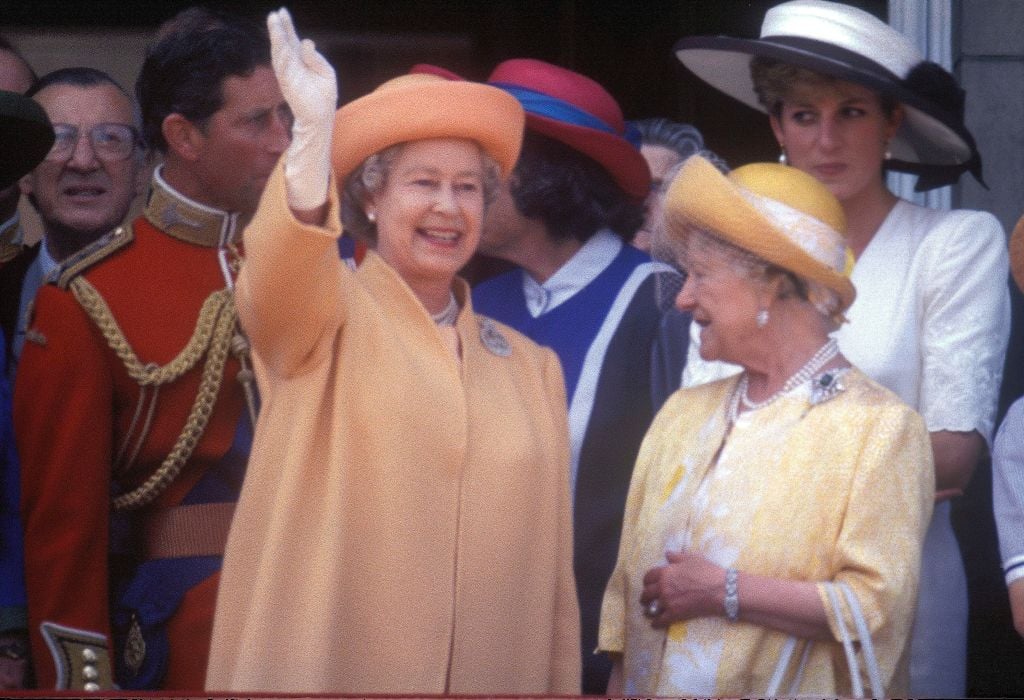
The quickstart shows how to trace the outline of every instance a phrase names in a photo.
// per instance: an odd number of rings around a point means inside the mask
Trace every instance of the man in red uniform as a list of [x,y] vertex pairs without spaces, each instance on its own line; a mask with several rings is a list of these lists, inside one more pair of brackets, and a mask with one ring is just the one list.
[[225,16],[190,9],[167,23],[149,50],[136,85],[146,140],[164,154],[164,164],[155,172],[144,215],[74,255],[38,294],[15,385],[15,425],[22,462],[22,502],[31,639],[39,687],[199,689],[203,684],[221,556],[247,456],[256,401],[247,362],[245,340],[237,326],[231,289],[240,256],[237,241],[277,160],[290,141],[291,118],[270,66],[269,43],[261,29]]

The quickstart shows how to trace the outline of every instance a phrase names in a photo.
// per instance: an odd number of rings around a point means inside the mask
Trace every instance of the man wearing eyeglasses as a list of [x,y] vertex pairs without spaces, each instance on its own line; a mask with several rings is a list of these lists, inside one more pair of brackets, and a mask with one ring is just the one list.
[[[37,295],[16,379],[13,414],[22,464],[22,504],[31,649],[39,687],[94,691],[112,688],[196,691],[203,687],[222,555],[249,452],[257,402],[246,340],[236,321],[232,288],[241,258],[241,230],[255,209],[266,181],[290,141],[291,117],[270,66],[269,41],[263,28],[223,14],[194,9],[179,14],[158,31],[136,83],[145,141],[164,156],[153,176],[142,216],[115,228],[67,259]],[[116,162],[128,135],[108,125],[132,122],[110,116],[60,137],[73,154],[93,152],[108,167]],[[60,195],[79,221],[101,222],[91,205],[107,197],[106,182],[98,171],[89,177],[68,175]]]
[[75,67],[56,70],[38,79],[26,93],[42,106],[54,126],[55,142],[43,162],[21,180],[21,188],[44,222],[42,242],[25,249],[3,269],[5,276],[20,277],[18,301],[10,298],[0,301],[4,306],[18,304],[17,325],[3,328],[9,344],[9,373],[13,375],[25,341],[29,308],[44,280],[66,260],[123,222],[134,199],[144,188],[144,152],[132,99],[116,81],[104,72],[92,68]]

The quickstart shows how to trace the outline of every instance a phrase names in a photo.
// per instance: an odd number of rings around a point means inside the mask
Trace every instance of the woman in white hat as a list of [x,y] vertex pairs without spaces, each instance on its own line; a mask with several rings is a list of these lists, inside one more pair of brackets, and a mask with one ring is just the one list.
[[644,439],[631,484],[618,559],[603,604],[600,647],[616,659],[609,695],[764,697],[780,695],[863,696],[860,673],[848,668],[842,640],[858,640],[875,697],[905,693],[898,666],[911,630],[922,542],[932,508],[934,480],[927,432],[919,415],[848,362],[830,335],[855,297],[848,277],[843,214],[838,201],[817,180],[798,170],[774,164],[751,164],[723,176],[709,161],[695,155],[685,162],[665,197],[667,235],[678,242],[679,263],[689,274],[675,304],[695,318],[705,358],[739,364],[742,374],[677,392],[665,403]]
[[[238,313],[250,340],[262,403],[246,477],[231,529],[221,576],[207,680],[216,691],[351,694],[575,694],[579,692],[579,618],[573,574],[567,414],[562,374],[556,356],[508,328],[473,313],[468,285],[457,276],[479,243],[485,203],[516,163],[525,120],[517,100],[498,88],[428,75],[402,75],[336,111],[335,73],[309,41],[299,43],[286,10],[268,17],[274,71],[295,117],[294,139],[268,183],[258,210],[244,235],[247,256],[237,282]],[[342,220],[357,226],[375,242],[357,271],[349,270],[336,251]]]
[[[1014,626],[1019,634],[1024,638],[1024,398],[1019,398],[1010,406],[994,440],[992,460],[993,478],[993,506],[999,541],[1004,576],[1008,591]],[[1009,246],[1012,275],[1019,288],[1024,292],[1024,216],[1018,222],[1011,236]]]
[[[965,693],[967,594],[965,573],[951,524],[948,498],[963,491],[992,434],[1009,325],[1005,235],[998,221],[986,212],[930,210],[899,199],[885,187],[885,169],[918,173],[918,190],[954,183],[965,170],[981,180],[981,162],[973,139],[963,123],[964,93],[945,70],[924,60],[912,42],[870,14],[843,4],[818,0],[793,0],[770,9],[765,17],[759,40],[691,36],[676,45],[677,57],[701,78],[749,105],[766,111],[782,152],[781,160],[820,179],[841,202],[848,222],[847,237],[857,261],[851,276],[859,295],[837,337],[844,354],[869,375],[891,389],[924,416],[934,447],[938,506],[926,540],[919,607],[912,647],[911,694],[958,697]],[[688,367],[687,382],[698,381],[704,366],[697,358]]]

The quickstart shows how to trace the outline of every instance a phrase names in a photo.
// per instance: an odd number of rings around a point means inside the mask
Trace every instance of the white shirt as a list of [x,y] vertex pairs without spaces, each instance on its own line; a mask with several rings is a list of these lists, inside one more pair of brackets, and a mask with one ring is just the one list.
[[524,272],[523,277],[523,289],[528,311],[535,318],[555,308],[571,298],[595,279],[616,257],[624,245],[620,237],[609,229],[601,229],[585,242],[581,248],[557,271],[543,285]]

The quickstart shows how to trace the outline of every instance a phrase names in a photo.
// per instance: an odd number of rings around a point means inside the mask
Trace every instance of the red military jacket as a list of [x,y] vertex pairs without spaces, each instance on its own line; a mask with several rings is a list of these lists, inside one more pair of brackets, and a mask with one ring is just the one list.
[[[110,564],[112,496],[136,489],[163,466],[190,419],[211,352],[202,346],[192,367],[166,384],[142,387],[129,373],[125,357],[133,354],[141,365],[166,366],[188,347],[200,324],[201,311],[213,293],[222,301],[228,284],[230,255],[221,253],[222,243],[235,237],[236,216],[203,207],[171,191],[157,174],[145,213],[129,227],[122,226],[63,266],[60,280],[40,288],[16,380],[14,404],[16,436],[22,464],[21,504],[25,535],[26,573],[32,652],[39,686],[96,689],[125,681],[110,678],[112,573]],[[168,484],[144,491],[151,502],[128,511],[129,533],[139,538],[158,515],[168,513],[228,451],[247,400],[236,376],[241,367],[236,355],[229,351],[223,369],[212,377],[209,416],[187,458]],[[177,639],[171,638],[170,665],[185,661],[193,667],[175,682],[202,683],[216,590],[216,572],[174,614],[195,617],[187,649],[176,649]],[[107,306],[125,341],[117,349],[82,303],[82,277],[102,301],[89,307]],[[233,314],[233,300],[229,295],[220,312]]]

